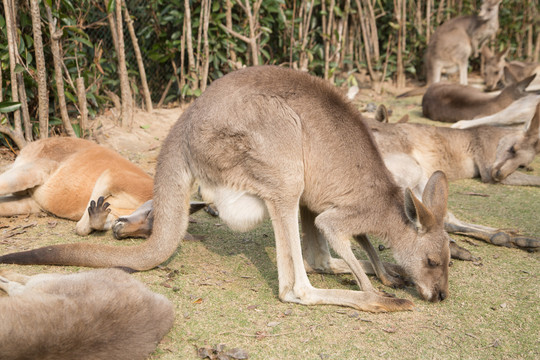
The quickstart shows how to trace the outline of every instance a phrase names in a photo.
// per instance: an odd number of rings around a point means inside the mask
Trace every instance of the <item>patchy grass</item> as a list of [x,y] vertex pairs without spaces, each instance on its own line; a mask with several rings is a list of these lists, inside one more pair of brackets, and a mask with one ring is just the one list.
[[[273,234],[269,221],[251,233],[233,233],[203,211],[193,216],[196,222],[190,225],[190,233],[203,236],[200,241],[184,241],[180,249],[166,264],[154,270],[132,275],[174,302],[176,310],[175,325],[153,354],[152,359],[196,359],[196,348],[223,343],[229,348],[238,347],[248,352],[251,359],[379,359],[540,359],[539,254],[498,247],[454,235],[460,244],[481,258],[480,263],[453,261],[450,279],[450,297],[442,303],[433,304],[422,301],[414,289],[395,290],[384,289],[415,302],[416,310],[409,312],[382,314],[372,314],[334,306],[305,306],[283,303],[278,300],[278,285]],[[476,180],[463,180],[451,184],[449,209],[463,220],[496,227],[516,229],[527,235],[540,237],[540,190],[536,188],[483,184]],[[115,242],[110,233],[94,234],[81,239],[74,234],[74,223],[56,218],[33,216],[0,220],[0,254],[57,243],[83,241],[110,243]],[[316,275],[309,275],[314,287],[356,289],[351,283],[351,276]],[[73,267],[11,266],[16,271],[27,274],[43,272],[71,272],[81,270]],[[393,118],[401,116],[397,109],[418,108],[413,99],[411,104],[404,103],[390,106],[395,111]],[[533,163],[534,174],[540,175],[540,158]],[[386,250],[380,254],[384,259],[392,261],[391,254]],[[366,258],[361,250],[355,247],[356,256]],[[378,280],[371,278],[376,287],[385,288]],[[143,240],[126,240],[126,246]],[[22,232],[7,238],[9,232]],[[470,193],[487,195],[474,196]],[[30,227],[14,229],[26,225]]]

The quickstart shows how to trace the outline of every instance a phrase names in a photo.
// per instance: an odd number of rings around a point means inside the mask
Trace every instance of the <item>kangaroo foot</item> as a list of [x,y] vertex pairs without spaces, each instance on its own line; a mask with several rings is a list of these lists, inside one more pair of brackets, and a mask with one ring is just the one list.
[[97,204],[93,199],[90,203],[88,210],[90,227],[95,230],[103,230],[108,216],[111,210],[108,208],[110,204],[104,201],[104,197],[100,196],[98,199]]
[[413,283],[410,278],[402,267],[398,265],[390,263],[383,263],[386,271],[386,275],[380,275],[380,281],[386,286],[394,288],[402,288],[413,285]]
[[528,251],[534,252],[540,250],[540,240],[523,236],[516,236],[504,231],[500,231],[495,233],[486,233],[476,232],[472,233],[466,232],[457,232],[459,234],[471,237],[498,246],[503,246],[511,248],[517,248]]
[[478,258],[473,256],[468,250],[460,246],[456,243],[453,241],[450,242],[451,258],[466,261],[474,261],[478,260]]

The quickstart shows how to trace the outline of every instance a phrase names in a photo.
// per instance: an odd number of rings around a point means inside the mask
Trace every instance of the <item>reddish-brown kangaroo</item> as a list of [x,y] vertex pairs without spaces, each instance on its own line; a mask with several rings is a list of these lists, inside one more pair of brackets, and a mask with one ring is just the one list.
[[470,120],[479,117],[483,117],[494,114],[501,111],[523,97],[539,95],[535,92],[526,91],[527,86],[534,79],[535,74],[523,80],[510,85],[505,88],[498,94],[490,93],[486,93],[476,88],[464,85],[439,83],[431,85],[427,90],[422,99],[422,107],[423,115],[432,120],[444,122],[456,122],[460,120]]
[[[246,230],[255,226],[268,214],[271,218],[275,237],[280,300],[307,305],[324,304],[342,305],[373,312],[407,310],[413,307],[412,301],[385,296],[375,289],[351,249],[350,240],[353,236],[366,249],[377,274],[387,284],[402,282],[386,271],[365,234],[377,234],[391,246],[395,258],[412,280],[422,298],[431,301],[444,300],[448,295],[449,240],[444,228],[448,190],[447,180],[443,172],[435,172],[426,185],[421,201],[409,190],[403,191],[393,180],[360,113],[329,83],[301,72],[272,66],[244,68],[216,81],[183,113],[165,140],[159,156],[155,175],[153,233],[144,244],[122,247],[78,243],[52,246],[1,256],[0,263],[73,265],[98,267],[119,266],[140,270],[150,269],[165,261],[175,252],[188,226],[189,200],[193,183],[197,180],[206,198],[211,198],[221,217],[232,229]],[[303,260],[298,220],[300,213],[305,244],[317,257],[305,256],[314,268],[332,272],[336,263],[341,270],[345,263],[355,277],[362,291],[313,288],[307,276]],[[343,260],[332,259],[327,249],[327,242]]]
[[[30,143],[22,149],[16,160],[0,177],[0,217],[33,213],[44,211],[59,217],[77,221],[76,234],[86,235],[95,230],[109,230],[119,216],[131,214],[153,196],[153,179],[140,168],[115,152],[88,140],[64,137],[53,137]],[[113,230],[116,238],[126,237],[125,230],[118,226]],[[201,208],[205,204],[192,202],[192,212]]]
[[[540,186],[540,177],[529,175],[516,171],[520,167],[525,167],[531,163],[540,151],[540,106],[539,104],[527,130],[485,126],[464,130],[410,123],[404,124],[399,123],[391,124],[386,123],[387,116],[383,108],[379,107],[377,120],[368,119],[368,124],[371,128],[386,165],[393,175],[397,183],[404,188],[411,188],[416,195],[423,192],[425,184],[433,172],[439,170],[444,171],[449,181],[461,179],[479,177],[483,182],[527,186]],[[523,236],[516,236],[500,230],[476,224],[469,224],[459,220],[449,212],[445,221],[446,231],[465,234],[499,246],[515,247],[527,250],[540,251],[540,241]],[[461,258],[460,250],[451,245],[453,257]]]
[[174,311],[172,303],[163,296],[150,291],[141,283],[119,269],[101,269],[67,275],[53,274],[39,274],[32,277],[4,271],[0,271],[0,293],[5,292],[8,296],[0,296],[0,359],[86,359],[90,360],[107,359],[146,359],[173,325]]
[[22,149],[19,155],[7,171],[0,175],[0,216],[10,216],[45,211],[59,217],[77,221],[76,232],[80,235],[86,235],[95,230],[108,230],[119,216],[130,214],[153,195],[153,179],[140,168],[115,152],[88,140],[64,137],[53,137],[32,142]]

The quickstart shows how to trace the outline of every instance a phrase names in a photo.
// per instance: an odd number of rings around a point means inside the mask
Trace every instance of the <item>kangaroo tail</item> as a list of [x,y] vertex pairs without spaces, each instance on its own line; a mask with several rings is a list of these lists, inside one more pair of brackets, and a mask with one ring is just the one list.
[[396,98],[403,98],[413,96],[423,95],[426,91],[427,90],[427,86],[423,86],[423,87],[416,88],[407,92],[397,95]]
[[193,181],[185,151],[180,150],[179,137],[173,129],[165,141],[158,160],[154,189],[154,216],[153,232],[149,239],[140,245],[132,246],[112,246],[83,243],[54,245],[22,252],[18,252],[0,256],[0,263],[27,265],[31,264],[42,265],[67,265],[93,267],[119,267],[137,270],[147,270],[155,267],[165,261],[175,252],[187,230],[189,219],[189,201]]

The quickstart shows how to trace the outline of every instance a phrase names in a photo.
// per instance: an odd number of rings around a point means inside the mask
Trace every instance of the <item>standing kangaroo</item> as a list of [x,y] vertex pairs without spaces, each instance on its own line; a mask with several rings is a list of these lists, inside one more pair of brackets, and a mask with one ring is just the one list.
[[[412,302],[382,295],[375,289],[351,250],[350,238],[354,237],[366,249],[379,277],[394,282],[391,274],[387,274],[365,234],[377,234],[391,246],[397,261],[412,279],[421,297],[434,302],[448,297],[448,269],[450,254],[447,234],[444,229],[448,189],[446,178],[442,172],[436,172],[425,187],[421,202],[411,192],[400,189],[385,166],[371,135],[358,110],[327,82],[298,71],[263,65],[233,72],[216,81],[183,113],[165,140],[159,156],[155,175],[153,233],[145,243],[136,246],[118,247],[93,244],[64,244],[0,256],[0,263],[77,265],[82,266],[121,266],[139,270],[150,269],[165,261],[175,252],[188,225],[189,200],[193,183],[198,180],[203,193],[212,197],[221,217],[232,229],[246,230],[255,226],[268,214],[271,218],[275,237],[280,300],[307,305],[324,304],[342,305],[373,312],[408,310],[413,306]],[[313,288],[307,276],[303,261],[298,220],[300,212],[305,243],[312,245],[316,253],[328,242],[354,275],[362,291]],[[327,251],[317,265],[331,272],[334,261]]]
[[441,73],[443,69],[448,69],[452,70],[458,67],[461,85],[468,85],[468,60],[470,56],[476,57],[479,51],[487,40],[495,35],[499,27],[498,15],[499,5],[502,0],[484,0],[482,4],[480,12],[476,15],[463,16],[452,19],[439,26],[433,34],[428,45],[425,57],[427,80],[427,85],[439,82],[441,78]]
[[[482,48],[482,53],[485,59],[483,76],[487,91],[492,91],[497,89],[499,82],[502,82],[506,87],[515,81],[519,81],[533,74],[537,75],[534,81],[529,85],[529,89],[535,89],[540,86],[540,63],[513,61],[508,62],[506,59],[509,49],[509,47],[497,53],[493,53],[487,45]],[[504,76],[504,68],[506,67],[513,77]]]
[[422,99],[422,111],[424,116],[432,120],[444,122],[456,122],[460,120],[469,120],[479,117],[483,117],[497,113],[509,106],[515,101],[528,96],[535,96],[540,94],[540,90],[538,93],[526,91],[527,85],[535,78],[535,74],[523,80],[510,85],[505,88],[498,94],[490,93],[486,93],[476,88],[464,85],[440,83],[431,85],[427,90]]
[[18,359],[93,359],[124,359],[129,360],[146,359],[173,325],[174,311],[172,303],[163,296],[150,291],[141,283],[119,269],[101,269],[67,275],[53,274],[39,274],[31,277],[13,273],[0,272],[0,294],[3,290],[8,296],[0,297],[0,358],[5,360]]
[[[386,165],[393,175],[397,183],[404,188],[411,188],[415,194],[422,193],[429,178],[433,172],[439,170],[447,174],[449,181],[478,177],[484,182],[511,185],[540,186],[540,177],[517,172],[518,167],[525,167],[531,163],[540,151],[540,104],[539,104],[527,130],[505,128],[486,126],[464,130],[410,123],[402,124],[398,123],[390,124],[384,122],[387,117],[382,106],[377,110],[378,118],[366,120],[373,133]],[[449,212],[445,221],[446,231],[465,234],[499,246],[515,247],[528,250],[540,251],[540,241],[526,237],[514,236],[497,229],[475,224],[468,224],[459,220]]]

